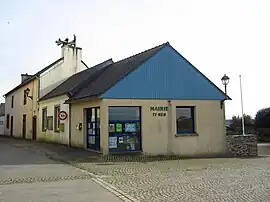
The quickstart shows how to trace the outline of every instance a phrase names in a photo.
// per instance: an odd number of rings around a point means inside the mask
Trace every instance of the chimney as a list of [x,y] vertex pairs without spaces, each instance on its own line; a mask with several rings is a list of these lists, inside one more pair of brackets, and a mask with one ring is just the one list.
[[66,67],[66,71],[69,72],[70,75],[75,74],[85,69],[85,67],[81,64],[82,56],[82,48],[76,46],[76,37],[74,34],[74,37],[72,41],[68,41],[70,40],[67,38],[65,40],[61,40],[60,38],[56,41],[57,45],[62,45],[61,48],[61,55],[64,59],[64,62]]
[[25,74],[21,74],[21,83],[22,83],[33,76],[34,75],[28,75],[26,72]]

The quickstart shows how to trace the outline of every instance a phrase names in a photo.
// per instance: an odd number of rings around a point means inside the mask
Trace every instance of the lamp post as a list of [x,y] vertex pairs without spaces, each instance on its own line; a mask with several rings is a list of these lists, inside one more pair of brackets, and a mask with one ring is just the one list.
[[30,90],[28,87],[25,91],[26,96],[31,99],[33,99],[33,96],[29,96]]
[[225,74],[224,75],[221,79],[222,83],[223,84],[225,88],[225,93],[227,99],[227,86],[229,82],[230,78]]
[[[224,75],[221,79],[223,86],[224,84],[225,90],[225,99],[221,101],[221,105],[222,107],[224,102],[227,98],[227,86],[229,82],[230,78],[225,74]],[[225,122],[226,118],[225,109],[224,110],[224,121],[225,135],[226,133],[226,129]]]

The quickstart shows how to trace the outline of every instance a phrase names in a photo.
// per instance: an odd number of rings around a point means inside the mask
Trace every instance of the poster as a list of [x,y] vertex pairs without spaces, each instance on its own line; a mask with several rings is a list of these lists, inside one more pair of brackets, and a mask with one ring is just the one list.
[[133,151],[137,149],[135,147],[136,137],[127,136],[127,148],[128,150],[132,150]]
[[122,124],[121,123],[117,123],[116,126],[116,132],[122,132]]
[[124,137],[119,137],[119,143],[122,144],[124,143]]
[[115,132],[115,125],[113,124],[109,124],[109,132]]
[[91,135],[93,134],[93,130],[91,129],[92,128],[88,129],[88,134]]
[[109,137],[109,148],[117,148],[117,137]]
[[95,144],[95,136],[88,136],[88,140],[89,144]]
[[126,123],[125,126],[125,132],[136,132],[136,123]]

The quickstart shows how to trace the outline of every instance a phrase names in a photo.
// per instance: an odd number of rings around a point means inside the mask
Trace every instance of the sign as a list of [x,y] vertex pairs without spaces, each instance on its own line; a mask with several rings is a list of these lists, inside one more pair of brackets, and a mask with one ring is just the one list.
[[166,106],[150,106],[150,111],[168,111],[168,107]]
[[121,123],[117,123],[116,126],[116,132],[120,132],[120,134],[123,130],[122,129],[122,124]]
[[58,114],[58,118],[59,120],[63,120],[67,119],[67,113],[64,111],[60,111]]
[[113,149],[117,148],[117,137],[109,137],[109,148],[115,148]]
[[168,106],[150,106],[150,111],[154,112],[151,114],[154,116],[165,116],[168,114],[166,113],[168,110]]

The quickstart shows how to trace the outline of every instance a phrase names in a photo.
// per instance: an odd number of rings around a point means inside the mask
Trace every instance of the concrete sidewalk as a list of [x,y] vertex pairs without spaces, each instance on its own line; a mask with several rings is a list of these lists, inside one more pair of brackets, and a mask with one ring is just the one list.
[[[11,202],[18,201],[22,202],[37,201],[48,201],[52,202],[61,201],[89,201],[102,202],[106,201],[119,202],[127,198],[116,190],[113,190],[105,184],[103,184],[94,177],[91,173],[85,172],[72,166],[48,158],[49,155],[58,156],[66,152],[70,152],[70,149],[65,147],[23,140],[14,138],[0,137],[0,201],[7,202]],[[77,150],[76,155],[80,156],[87,153],[87,152]],[[64,154],[61,158],[65,156]]]

